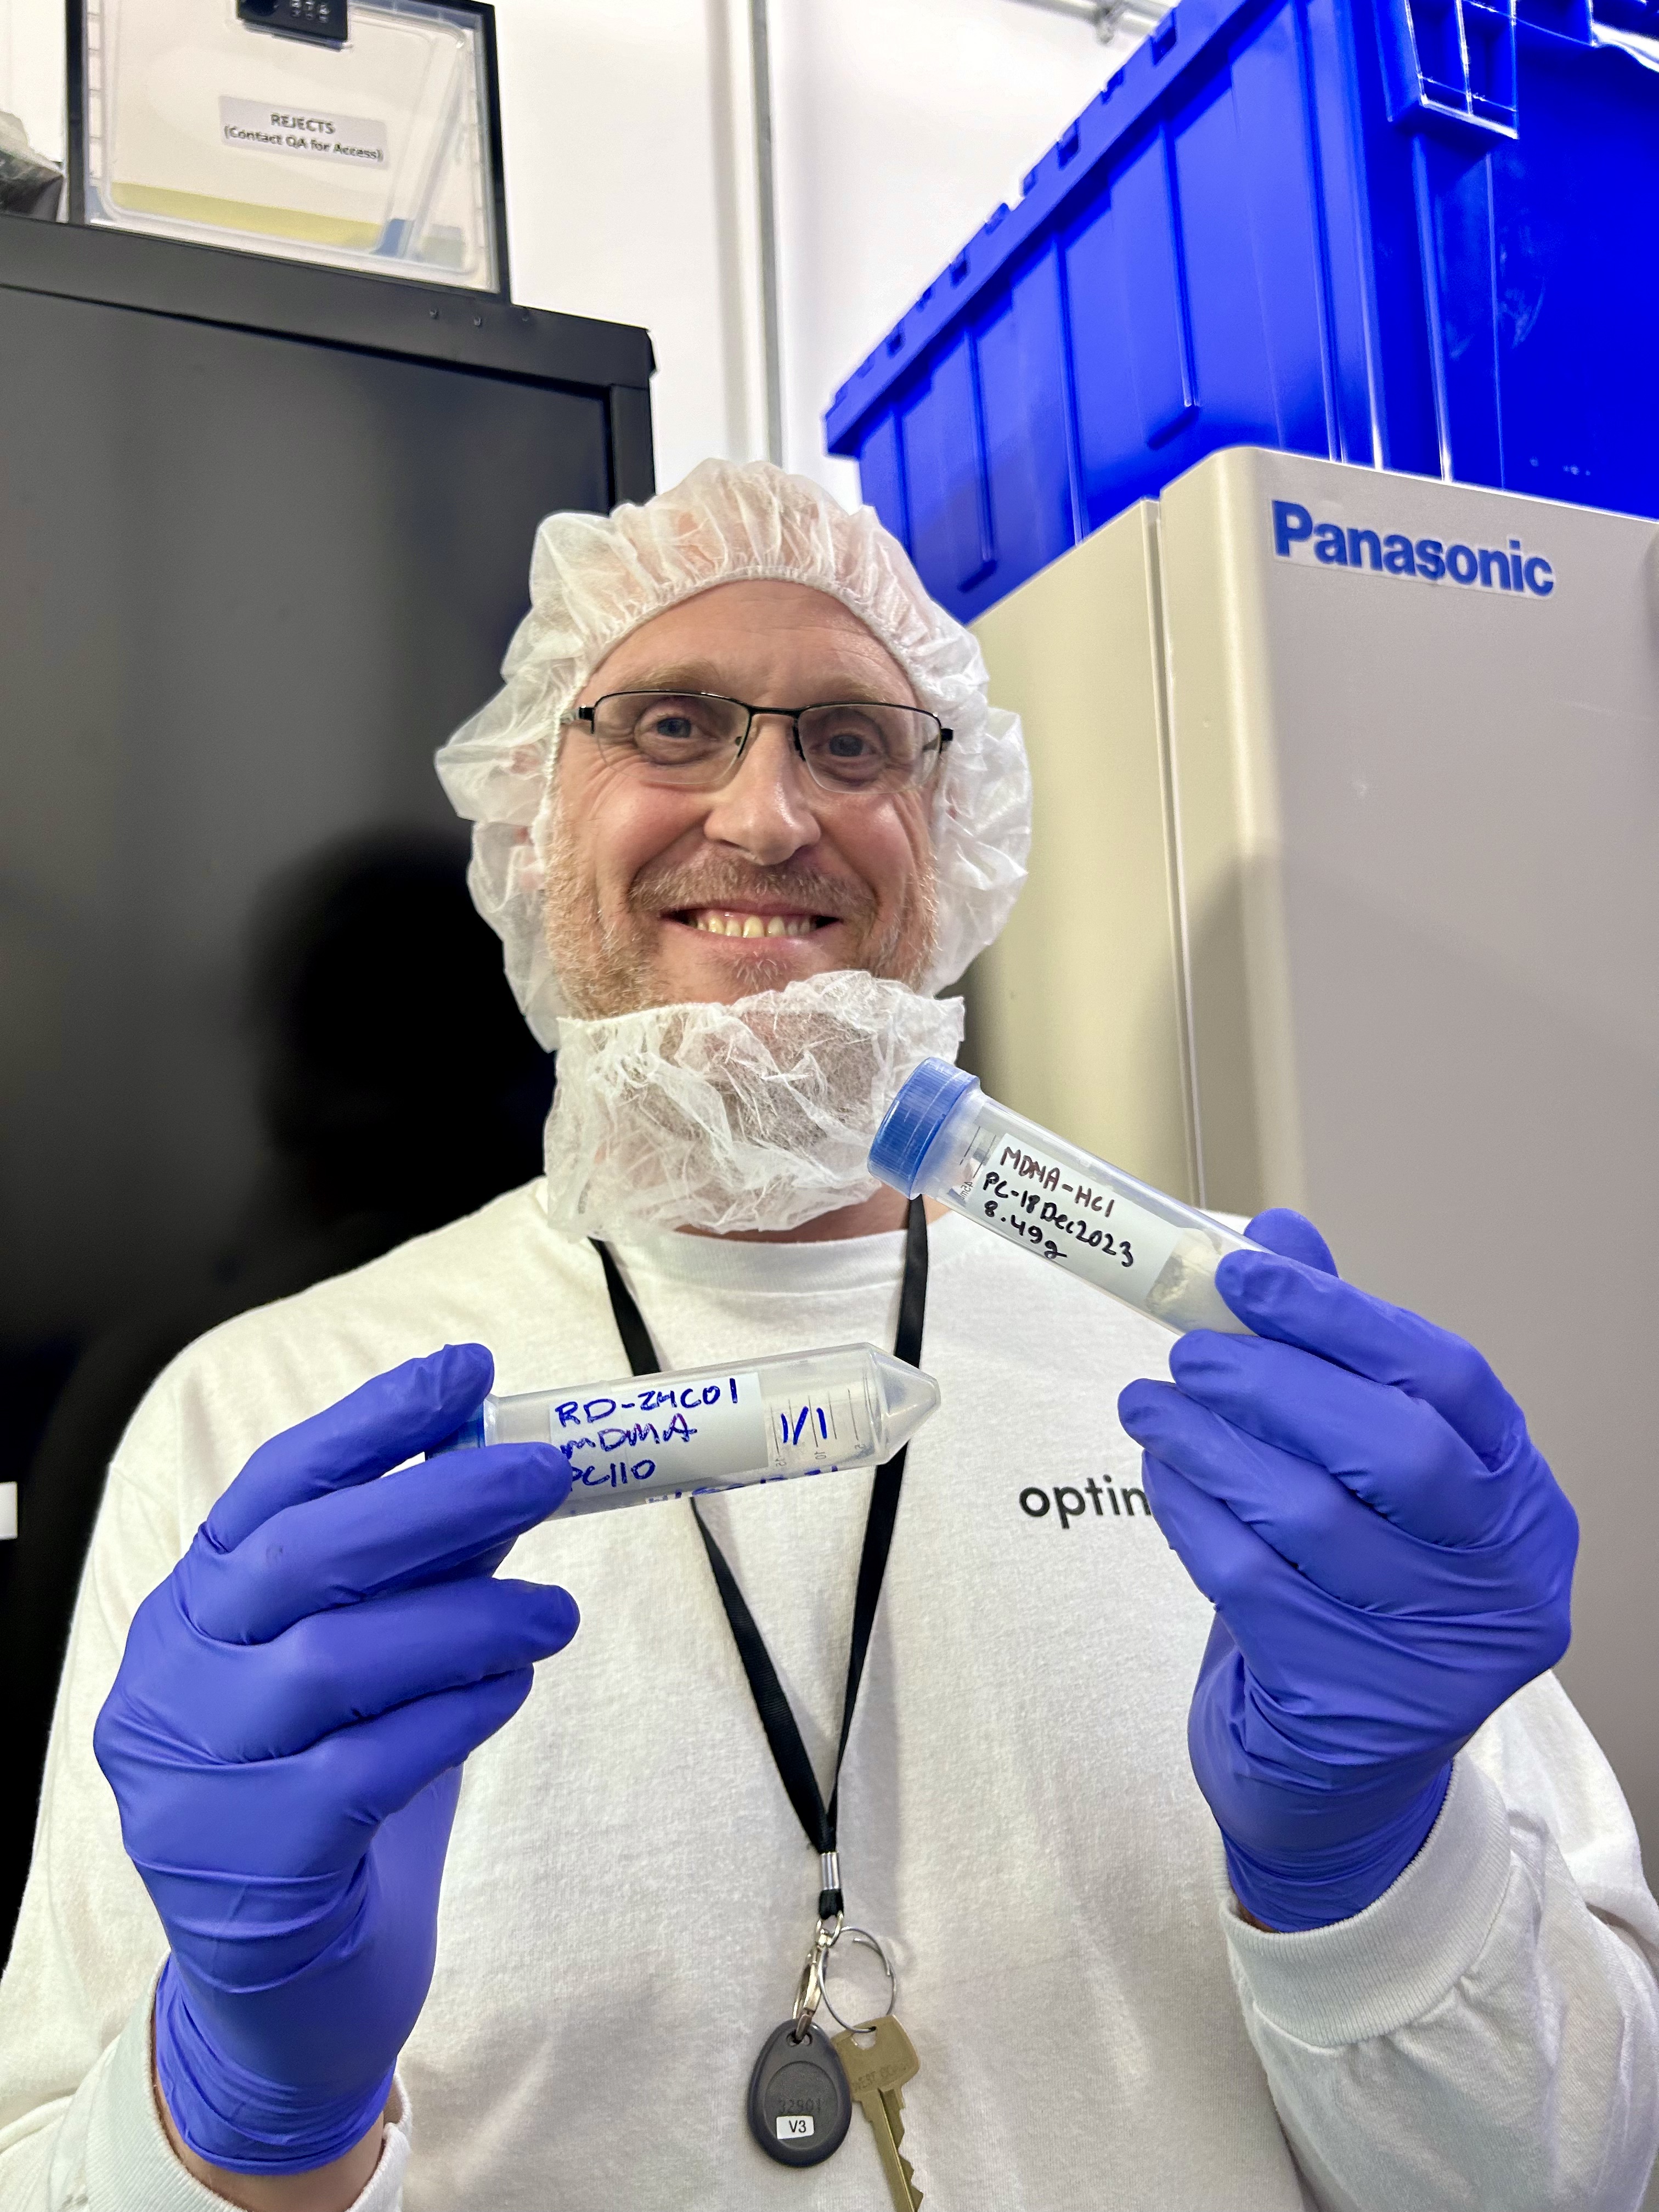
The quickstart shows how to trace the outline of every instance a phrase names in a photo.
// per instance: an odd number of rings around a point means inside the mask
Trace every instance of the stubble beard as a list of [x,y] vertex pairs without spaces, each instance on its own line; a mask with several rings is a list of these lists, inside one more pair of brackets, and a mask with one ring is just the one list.
[[[933,954],[937,912],[935,881],[930,855],[911,874],[898,907],[884,923],[873,893],[864,884],[789,864],[771,870],[714,857],[692,866],[647,865],[630,886],[626,918],[619,924],[604,913],[584,878],[562,805],[552,823],[544,901],[545,940],[571,1011],[580,1019],[604,1018],[675,1002],[682,996],[659,972],[656,952],[661,915],[694,907],[738,907],[757,895],[786,899],[803,911],[834,915],[855,932],[855,955],[843,963],[918,989]],[[799,975],[792,961],[761,956],[748,965],[744,994],[782,988]]]

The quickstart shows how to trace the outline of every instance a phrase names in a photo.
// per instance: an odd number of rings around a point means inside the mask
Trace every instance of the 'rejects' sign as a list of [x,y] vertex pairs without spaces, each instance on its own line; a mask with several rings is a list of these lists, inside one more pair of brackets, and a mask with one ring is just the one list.
[[386,126],[379,120],[320,111],[270,106],[222,95],[219,102],[222,133],[225,144],[249,150],[319,158],[360,167],[384,167],[389,159]]

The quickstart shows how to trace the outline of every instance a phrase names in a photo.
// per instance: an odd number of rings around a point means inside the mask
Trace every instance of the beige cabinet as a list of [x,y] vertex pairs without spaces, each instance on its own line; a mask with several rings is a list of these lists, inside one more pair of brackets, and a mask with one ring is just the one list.
[[1005,937],[970,978],[972,1052],[991,1092],[1146,1178],[1221,1212],[1289,1203],[1316,1218],[1351,1277],[1470,1336],[1522,1401],[1584,1524],[1573,1649],[1562,1671],[1605,1744],[1659,1855],[1659,1748],[1648,1710],[1659,1653],[1652,1580],[1659,1526],[1649,1377],[1659,1281],[1659,532],[1655,522],[1266,451],[1221,453],[1085,540],[980,621],[994,699],[1025,715],[1036,795],[1031,879]]
[[1023,714],[1036,793],[1030,878],[1002,939],[976,963],[969,983],[975,1063],[991,1093],[1158,1186],[1194,1201],[1200,1196],[1193,1116],[1158,599],[1158,505],[1144,501],[1098,531],[982,617],[975,628],[991,673],[993,699]]

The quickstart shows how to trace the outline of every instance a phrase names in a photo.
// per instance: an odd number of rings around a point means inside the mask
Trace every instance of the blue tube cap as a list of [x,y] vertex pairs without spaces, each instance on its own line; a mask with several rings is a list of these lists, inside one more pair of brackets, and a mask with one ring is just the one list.
[[873,1176],[909,1197],[917,1194],[928,1152],[965,1093],[978,1087],[975,1077],[940,1058],[929,1058],[921,1062],[891,1102],[871,1147],[867,1163]]
[[426,1459],[450,1452],[481,1448],[485,1444],[484,1414],[481,1407],[462,1426],[448,1437],[429,1447],[425,1455]]

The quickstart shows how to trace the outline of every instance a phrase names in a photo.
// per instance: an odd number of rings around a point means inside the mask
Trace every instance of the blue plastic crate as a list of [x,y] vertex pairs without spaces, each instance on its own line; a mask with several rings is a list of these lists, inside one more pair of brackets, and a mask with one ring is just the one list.
[[[1584,1],[1512,0],[1183,0],[1031,172],[1017,209],[1000,208],[841,390],[825,419],[830,451],[859,459],[863,488],[944,605],[969,620],[1100,524],[1218,447],[1253,443],[1645,514],[1659,514],[1659,72],[1596,40]],[[1610,21],[1659,31],[1659,0],[1598,0]]]

